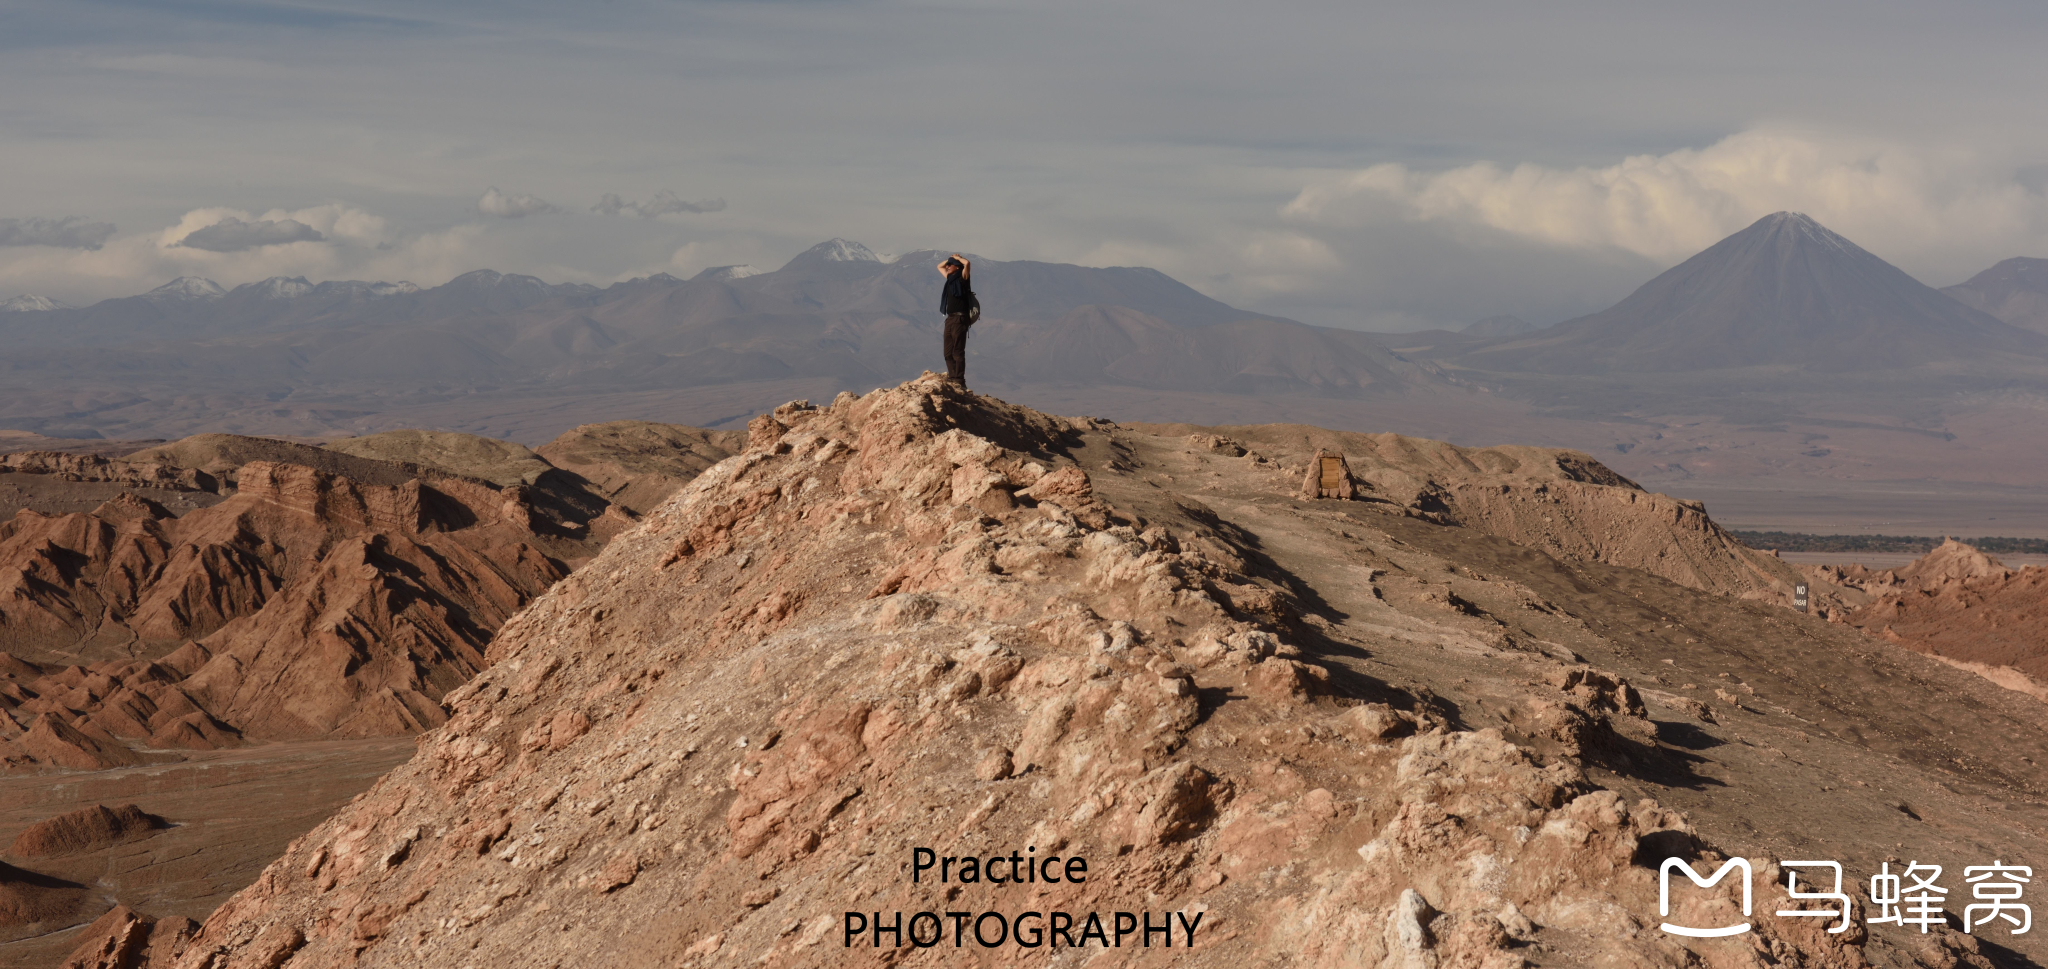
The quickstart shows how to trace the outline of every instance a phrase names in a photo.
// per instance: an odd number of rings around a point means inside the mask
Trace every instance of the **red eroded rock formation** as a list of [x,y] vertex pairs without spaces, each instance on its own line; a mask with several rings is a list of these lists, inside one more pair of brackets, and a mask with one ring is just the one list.
[[[499,624],[596,548],[579,527],[535,511],[532,493],[449,476],[378,486],[298,465],[254,461],[239,468],[239,490],[224,502],[175,518],[151,501],[126,495],[87,513],[47,516],[24,510],[0,527],[0,638],[15,655],[0,663],[0,753],[10,765],[91,769],[146,759],[128,749],[205,749],[249,738],[347,737],[416,732],[445,720],[438,698],[484,668],[484,647]],[[59,659],[111,655],[80,664]]]
[[1912,649],[1971,664],[2016,669],[2037,681],[2048,681],[2048,567],[2009,568],[1997,559],[1952,538],[1924,556],[1897,570],[1871,570],[1856,566],[1814,569],[1817,578],[1869,596],[1864,603],[1843,602],[1830,611],[1831,617]]
[[53,475],[70,481],[115,483],[144,488],[155,488],[178,491],[217,491],[219,483],[216,477],[200,469],[122,461],[95,454],[71,454],[47,451],[23,451],[0,455],[0,474],[16,473],[36,475]]
[[173,966],[198,927],[191,919],[179,917],[159,919],[138,913],[124,905],[114,907],[85,928],[77,947],[59,969],[134,969],[145,966]]
[[419,463],[237,435],[205,434],[116,458],[44,452],[0,455],[12,517],[0,523],[0,712],[0,762],[12,769],[92,769],[144,762],[256,739],[348,738],[419,732],[446,719],[438,699],[486,666],[485,647],[499,625],[671,492],[723,457],[740,436],[672,425],[624,422],[576,429],[550,446],[563,461],[595,477],[558,467],[514,444],[454,433],[377,435],[349,442],[360,449],[420,459]]

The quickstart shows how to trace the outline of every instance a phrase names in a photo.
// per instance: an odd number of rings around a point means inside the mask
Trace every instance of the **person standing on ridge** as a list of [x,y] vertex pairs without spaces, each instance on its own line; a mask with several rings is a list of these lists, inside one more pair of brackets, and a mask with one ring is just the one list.
[[956,252],[937,266],[945,278],[940,303],[941,312],[945,315],[943,351],[948,370],[947,379],[965,389],[966,343],[969,328],[980,318],[980,306],[970,284],[971,262]]

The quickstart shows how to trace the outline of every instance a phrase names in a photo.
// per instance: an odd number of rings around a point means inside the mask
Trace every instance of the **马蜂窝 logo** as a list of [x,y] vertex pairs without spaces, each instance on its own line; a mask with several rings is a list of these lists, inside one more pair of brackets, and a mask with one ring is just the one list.
[[[1751,869],[1747,859],[1737,857],[1727,861],[1709,877],[1704,877],[1679,857],[1667,857],[1660,866],[1660,917],[1670,917],[1670,874],[1675,869],[1683,872],[1692,883],[1701,888],[1710,888],[1717,884],[1733,869],[1740,868],[1742,875],[1742,898],[1741,913],[1746,919],[1752,911]],[[1696,938],[1716,938],[1736,935],[1750,931],[1752,925],[1746,921],[1732,925],[1709,928],[1696,928],[1672,924],[1666,920],[1660,927],[1667,933]]]
[[[1915,861],[1900,873],[1894,873],[1888,860],[1870,880],[1868,896],[1872,911],[1867,924],[1917,927],[1921,933],[1946,924],[1951,917],[1943,908],[1949,889],[1937,883],[1944,866]],[[1965,907],[1961,919],[1963,932],[1971,934],[1996,922],[2006,923],[2010,935],[2025,935],[2031,928],[2031,908],[2020,900],[2032,876],[2032,867],[1994,861],[1990,864],[1963,868],[1975,903]],[[1786,872],[1786,894],[1791,901],[1833,902],[1833,907],[1776,910],[1778,917],[1838,919],[1827,931],[1833,935],[1847,931],[1852,923],[1853,901],[1843,889],[1843,865],[1833,861],[1787,861],[1777,863]],[[1660,917],[1670,918],[1670,873],[1678,869],[1698,888],[1713,888],[1735,868],[1742,869],[1742,914],[1746,920],[1752,911],[1751,868],[1747,859],[1737,857],[1726,862],[1709,877],[1704,877],[1679,857],[1666,857],[1660,868]],[[1665,920],[1660,927],[1667,933],[1694,938],[1720,938],[1751,931],[1751,922],[1705,928],[1677,925]],[[1832,888],[1827,891],[1802,891],[1799,882],[1799,868],[1825,869],[1833,874]]]

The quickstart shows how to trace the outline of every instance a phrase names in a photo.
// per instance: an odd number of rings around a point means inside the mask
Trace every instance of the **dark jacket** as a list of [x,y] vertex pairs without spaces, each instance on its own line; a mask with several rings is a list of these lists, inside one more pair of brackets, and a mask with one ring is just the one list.
[[973,294],[969,281],[965,278],[964,273],[956,272],[946,278],[940,302],[940,309],[943,314],[967,313],[972,306]]

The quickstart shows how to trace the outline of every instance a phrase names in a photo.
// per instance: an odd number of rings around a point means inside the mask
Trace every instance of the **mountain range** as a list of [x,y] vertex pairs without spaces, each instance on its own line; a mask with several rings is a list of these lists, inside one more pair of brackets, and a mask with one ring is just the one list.
[[[1155,270],[976,259],[975,283],[987,315],[970,340],[969,382],[977,389],[1053,411],[1209,424],[1304,422],[1423,435],[1475,446],[1513,440],[1599,452],[1637,479],[1729,504],[1727,488],[1767,488],[1738,527],[1806,529],[1776,492],[1825,493],[1961,482],[1990,490],[1910,517],[1927,533],[1994,534],[2042,499],[2014,491],[2048,472],[2032,414],[2048,400],[2048,333],[2040,332],[2046,260],[2013,259],[1945,292],[1930,288],[1802,214],[1776,213],[1697,254],[1603,312],[1541,329],[1507,316],[1452,330],[1380,335],[1311,325],[1223,304]],[[219,431],[323,440],[408,426],[454,430],[538,444],[576,425],[625,417],[727,429],[776,404],[887,385],[940,366],[935,249],[886,258],[857,243],[835,238],[773,269],[721,265],[686,279],[660,274],[597,287],[480,270],[439,285],[276,278],[229,289],[188,277],[145,294],[95,304],[0,313],[0,427],[64,437],[146,439]],[[1896,502],[1862,518],[1897,520]]]
[[[508,385],[572,394],[822,377],[840,389],[902,379],[937,363],[936,249],[885,260],[860,243],[833,238],[772,271],[723,265],[686,280],[662,273],[601,288],[479,269],[439,286],[276,277],[226,290],[209,280],[184,276],[147,293],[73,309],[34,295],[14,298],[0,321],[10,378],[56,373],[75,384],[116,375],[162,386],[199,378],[215,392],[253,391],[270,401],[365,390],[467,393]],[[1829,374],[1895,370],[1937,362],[2044,357],[2048,332],[2048,260],[2013,259],[1947,291],[1935,291],[1804,215],[1777,212],[1660,275],[1608,310],[1540,330],[1515,317],[1490,317],[1459,331],[1388,335],[1318,327],[1231,307],[1151,269],[979,260],[976,284],[989,316],[971,343],[975,376],[996,383],[1334,397],[1455,385],[1429,359],[1475,374],[1669,373],[1778,366]]]
[[[438,286],[274,278],[228,289],[188,276],[139,296],[107,300],[91,306],[0,314],[0,381],[11,393],[0,422],[41,433],[138,437],[221,429],[192,423],[204,414],[233,413],[243,431],[331,435],[333,420],[481,396],[560,397],[768,383],[818,395],[894,382],[940,366],[937,251],[919,251],[886,262],[858,243],[834,239],[808,250],[775,271],[720,266],[686,280],[661,273],[600,288],[480,270]],[[1230,307],[1151,269],[976,260],[975,286],[988,312],[970,346],[977,381],[1231,393],[1291,393],[1343,397],[1398,391],[1408,384],[1449,384],[1432,365],[1399,359],[1362,333],[1318,327]],[[265,417],[322,410],[297,424]]]

